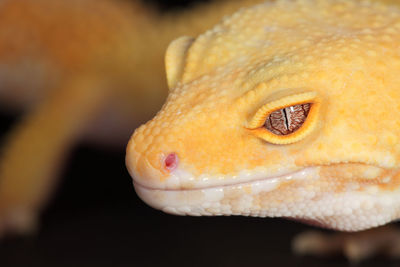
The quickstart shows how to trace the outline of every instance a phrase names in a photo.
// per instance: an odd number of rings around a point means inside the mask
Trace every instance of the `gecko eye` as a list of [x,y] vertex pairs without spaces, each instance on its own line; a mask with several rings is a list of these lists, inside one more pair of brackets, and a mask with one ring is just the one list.
[[266,104],[257,111],[247,128],[255,135],[263,139],[268,142],[275,144],[288,144],[296,142],[302,139],[312,131],[316,124],[319,105],[315,92],[309,92],[288,96],[271,102]]
[[311,104],[306,102],[305,104],[301,104],[283,108],[272,112],[267,118],[264,126],[268,130],[273,133],[277,135],[287,135],[293,133],[301,127],[305,121],[309,112]]

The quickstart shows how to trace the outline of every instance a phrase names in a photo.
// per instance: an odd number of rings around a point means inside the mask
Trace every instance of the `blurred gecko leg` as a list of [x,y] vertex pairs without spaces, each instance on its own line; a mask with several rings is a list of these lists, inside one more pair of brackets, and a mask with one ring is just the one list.
[[81,135],[86,125],[99,111],[105,102],[106,94],[105,86],[96,79],[85,77],[81,77],[68,80],[34,111],[24,118],[9,134],[3,145],[0,164],[0,236],[5,232],[27,233],[35,229],[36,218],[56,181],[57,171],[68,151]]
[[320,231],[312,231],[301,233],[293,240],[292,246],[294,253],[302,255],[327,256],[331,255],[342,254],[352,263],[356,263],[378,255],[382,255],[394,258],[400,258],[400,230],[396,227],[392,225],[387,225],[385,226],[371,229],[359,232],[348,232],[327,234]]

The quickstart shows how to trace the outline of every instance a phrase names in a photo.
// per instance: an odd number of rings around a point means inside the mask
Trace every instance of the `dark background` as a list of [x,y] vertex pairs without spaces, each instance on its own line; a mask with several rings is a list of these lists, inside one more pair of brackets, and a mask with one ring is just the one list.
[[[42,217],[40,229],[36,235],[29,237],[9,238],[0,242],[0,266],[164,266],[348,266],[347,261],[341,257],[326,259],[296,256],[291,253],[290,240],[295,234],[310,228],[301,224],[281,219],[269,219],[241,217],[183,217],[168,215],[148,207],[136,195],[124,164],[124,151],[116,152],[81,145],[74,150],[62,176],[63,178],[58,190]],[[185,8],[190,1],[171,1],[151,0],[166,12],[174,8]],[[0,133],[2,137],[17,118],[3,115],[0,119]],[[396,265],[396,263],[379,259],[362,263],[363,266]]]

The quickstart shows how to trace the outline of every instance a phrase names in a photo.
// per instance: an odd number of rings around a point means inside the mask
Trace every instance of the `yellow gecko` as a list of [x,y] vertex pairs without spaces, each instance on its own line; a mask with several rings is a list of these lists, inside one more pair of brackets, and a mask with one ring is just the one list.
[[69,150],[78,142],[85,141],[97,144],[125,145],[136,125],[152,117],[162,104],[168,92],[163,71],[163,54],[169,42],[183,33],[196,35],[216,23],[223,15],[232,13],[240,7],[257,3],[261,0],[229,1],[218,1],[209,5],[201,5],[185,11],[162,14],[133,1],[111,0],[1,0],[0,5],[0,111],[24,111],[24,116],[2,141],[0,167],[0,238],[5,231],[24,232],[33,228],[40,212],[56,180],[57,174]]
[[165,57],[169,96],[161,111],[150,121],[136,130],[127,147],[126,163],[134,182],[136,192],[146,203],[165,212],[182,215],[236,215],[292,218],[320,226],[345,231],[358,231],[386,224],[400,217],[400,105],[400,10],[393,6],[363,1],[327,0],[284,0],[259,5],[239,11],[196,38],[184,36],[171,42]]

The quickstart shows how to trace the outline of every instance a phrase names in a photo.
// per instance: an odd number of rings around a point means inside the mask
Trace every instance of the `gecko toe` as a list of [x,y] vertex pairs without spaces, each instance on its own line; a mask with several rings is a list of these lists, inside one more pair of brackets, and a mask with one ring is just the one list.
[[0,238],[6,235],[21,235],[25,236],[34,234],[37,230],[38,226],[36,213],[28,211],[18,210],[10,212],[0,215]]

